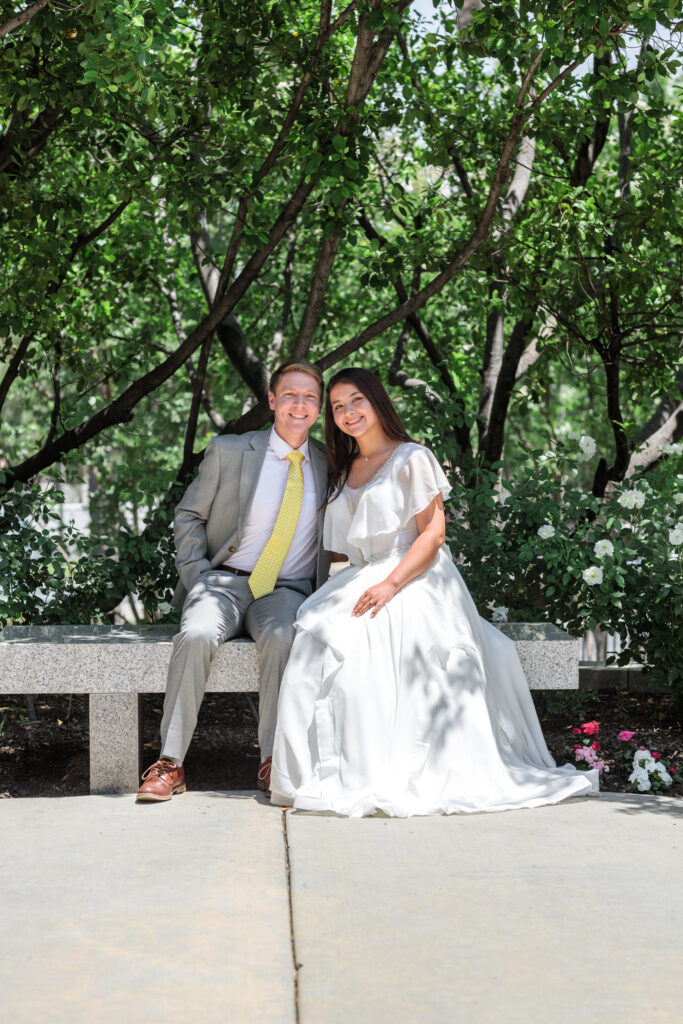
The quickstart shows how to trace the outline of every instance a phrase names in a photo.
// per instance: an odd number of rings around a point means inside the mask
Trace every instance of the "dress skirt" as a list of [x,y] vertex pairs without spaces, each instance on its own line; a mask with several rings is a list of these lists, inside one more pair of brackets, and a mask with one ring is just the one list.
[[556,766],[547,748],[514,643],[480,617],[459,572],[445,547],[429,569],[404,587],[375,617],[350,615],[363,590],[385,579],[405,554],[404,550],[341,570],[302,604],[296,626],[296,634],[281,690],[271,778],[272,801],[283,806],[355,817],[379,813],[398,816],[496,811],[549,804],[598,791],[598,773],[578,771],[571,765]]

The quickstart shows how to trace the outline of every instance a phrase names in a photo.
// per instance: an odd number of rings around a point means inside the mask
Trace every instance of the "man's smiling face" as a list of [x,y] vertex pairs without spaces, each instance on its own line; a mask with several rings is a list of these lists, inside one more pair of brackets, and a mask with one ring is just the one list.
[[316,378],[305,371],[292,369],[285,372],[276,384],[275,390],[268,393],[269,404],[274,413],[274,423],[277,433],[294,448],[299,447],[306,439],[308,432],[317,419],[321,409],[322,397],[320,386]]

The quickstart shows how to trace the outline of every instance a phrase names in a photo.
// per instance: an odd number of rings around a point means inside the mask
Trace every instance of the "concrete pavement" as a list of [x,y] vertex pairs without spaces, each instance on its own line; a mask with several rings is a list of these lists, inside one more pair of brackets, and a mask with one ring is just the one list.
[[46,1022],[199,1022],[331,1024],[566,1024],[623,1024],[646,1016],[649,1024],[679,1024],[683,1017],[683,802],[665,798],[614,795],[532,810],[450,817],[350,820],[277,811],[252,793],[186,793],[165,805],[136,805],[130,796],[0,801],[0,1019],[15,1024]]

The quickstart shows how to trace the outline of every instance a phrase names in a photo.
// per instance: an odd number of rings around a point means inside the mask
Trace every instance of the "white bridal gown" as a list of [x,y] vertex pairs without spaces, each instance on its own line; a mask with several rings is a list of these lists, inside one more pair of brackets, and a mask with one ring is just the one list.
[[281,689],[271,779],[273,803],[355,817],[379,813],[396,816],[488,811],[537,806],[597,791],[597,773],[556,766],[548,751],[513,642],[480,616],[445,545],[429,569],[404,587],[376,616],[352,617],[351,612],[362,591],[386,578],[418,535],[415,518],[439,493],[445,498],[451,489],[433,453],[414,443],[402,443],[369,482],[357,489],[346,488],[325,510],[324,547],[348,555],[350,563],[303,603],[296,624],[296,634]]

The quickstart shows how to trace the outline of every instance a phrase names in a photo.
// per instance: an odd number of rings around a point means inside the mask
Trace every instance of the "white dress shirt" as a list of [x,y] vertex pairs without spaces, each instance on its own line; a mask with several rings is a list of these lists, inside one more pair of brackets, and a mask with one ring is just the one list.
[[[225,565],[251,572],[272,533],[284,494],[290,463],[286,456],[293,448],[282,439],[273,426],[252,504],[246,519],[239,548]],[[280,579],[303,579],[313,577],[315,573],[318,548],[316,487],[309,455],[308,439],[299,448],[303,455],[301,464],[304,478],[304,493],[299,517],[292,541],[279,575]]]

